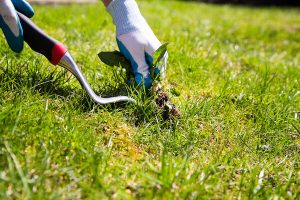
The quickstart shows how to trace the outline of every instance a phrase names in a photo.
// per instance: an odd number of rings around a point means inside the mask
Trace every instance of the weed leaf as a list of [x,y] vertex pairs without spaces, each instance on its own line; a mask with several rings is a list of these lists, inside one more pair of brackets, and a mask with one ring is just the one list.
[[127,70],[131,70],[131,66],[130,62],[126,59],[124,55],[118,51],[113,51],[111,52],[100,52],[98,55],[98,56],[102,62],[109,66],[113,67],[116,66],[118,67],[121,66]]
[[158,63],[163,57],[167,51],[167,49],[168,43],[166,43],[162,45],[154,52],[153,57],[153,66],[155,67]]

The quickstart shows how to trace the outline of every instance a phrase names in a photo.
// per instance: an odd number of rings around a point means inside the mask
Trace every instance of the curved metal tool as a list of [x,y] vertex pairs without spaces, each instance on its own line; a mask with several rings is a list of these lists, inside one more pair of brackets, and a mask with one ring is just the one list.
[[78,80],[91,98],[96,102],[100,104],[107,104],[119,102],[131,102],[135,103],[137,102],[133,99],[129,97],[125,96],[120,96],[107,98],[103,98],[95,94],[95,93],[90,86],[81,72],[81,71],[74,61],[69,53],[67,52],[62,58],[58,64],[58,65],[63,67],[70,71]]
[[121,96],[106,98],[101,97],[95,94],[95,93],[84,77],[80,69],[69,53],[67,49],[60,43],[54,39],[49,36],[39,28],[28,18],[22,14],[18,13],[20,20],[23,29],[24,39],[29,46],[36,52],[40,53],[46,57],[53,65],[58,65],[63,67],[70,71],[77,79],[88,94],[96,103],[101,104],[107,104],[121,102],[128,102],[137,103],[133,98],[125,96]]

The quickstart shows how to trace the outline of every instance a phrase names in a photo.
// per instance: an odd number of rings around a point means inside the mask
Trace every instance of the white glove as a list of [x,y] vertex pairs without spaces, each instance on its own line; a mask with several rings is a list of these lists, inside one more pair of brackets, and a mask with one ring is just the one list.
[[[131,63],[135,78],[135,80],[138,85],[143,84],[146,88],[150,88],[152,81],[149,66],[153,66],[153,59],[152,57],[154,53],[161,45],[160,41],[156,37],[144,18],[141,14],[135,0],[114,0],[107,6],[107,10],[111,15],[116,26],[116,30],[117,42],[119,48],[121,52]],[[162,78],[165,78],[166,67],[168,55],[167,52],[163,58],[163,64],[159,65],[155,72],[157,76],[159,73]]]
[[16,11],[17,10],[22,13],[28,17],[32,17],[34,14],[34,12],[32,8],[29,3],[28,3],[24,0],[0,0],[0,26],[4,34],[9,45],[12,50],[18,53],[22,51],[23,47],[23,31],[18,17]]

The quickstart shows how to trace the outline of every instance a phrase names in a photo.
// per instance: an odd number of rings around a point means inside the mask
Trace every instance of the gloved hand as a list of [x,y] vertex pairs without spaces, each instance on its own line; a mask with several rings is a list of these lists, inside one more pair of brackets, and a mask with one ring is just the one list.
[[34,14],[33,8],[24,0],[0,0],[0,26],[4,34],[8,44],[13,51],[17,53],[21,52],[23,48],[23,32],[21,24],[17,15],[16,10],[31,18]]
[[[151,79],[150,70],[149,66],[153,66],[153,59],[152,57],[154,53],[161,45],[160,41],[156,37],[144,18],[141,14],[135,0],[114,0],[107,6],[107,10],[111,15],[116,26],[116,30],[117,42],[119,48],[121,52],[131,63],[135,77],[135,80],[138,85],[143,85],[147,88],[150,88],[153,80]],[[167,52],[163,58],[163,62],[155,70],[155,74],[165,78],[166,67],[168,56]]]

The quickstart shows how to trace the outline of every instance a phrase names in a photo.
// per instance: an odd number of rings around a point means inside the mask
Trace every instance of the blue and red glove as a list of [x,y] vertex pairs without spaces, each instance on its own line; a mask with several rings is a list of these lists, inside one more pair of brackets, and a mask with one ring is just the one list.
[[[150,72],[150,68],[153,64],[153,55],[156,50],[162,45],[155,35],[144,18],[141,14],[137,4],[134,0],[114,0],[107,6],[107,10],[111,15],[116,26],[116,30],[117,42],[119,48],[121,52],[131,63],[131,64],[135,77],[136,84],[143,85],[148,89],[151,85],[153,80],[152,80]],[[167,65],[168,54],[166,53],[161,63],[155,71],[156,75],[160,75],[164,79],[166,72],[166,63]]]
[[14,52],[19,53],[22,51],[24,42],[23,39],[23,32],[21,24],[17,15],[16,10],[22,13],[28,17],[30,18],[34,15],[34,11],[30,4],[24,0],[0,0],[0,26],[5,36],[7,42],[10,47]]

